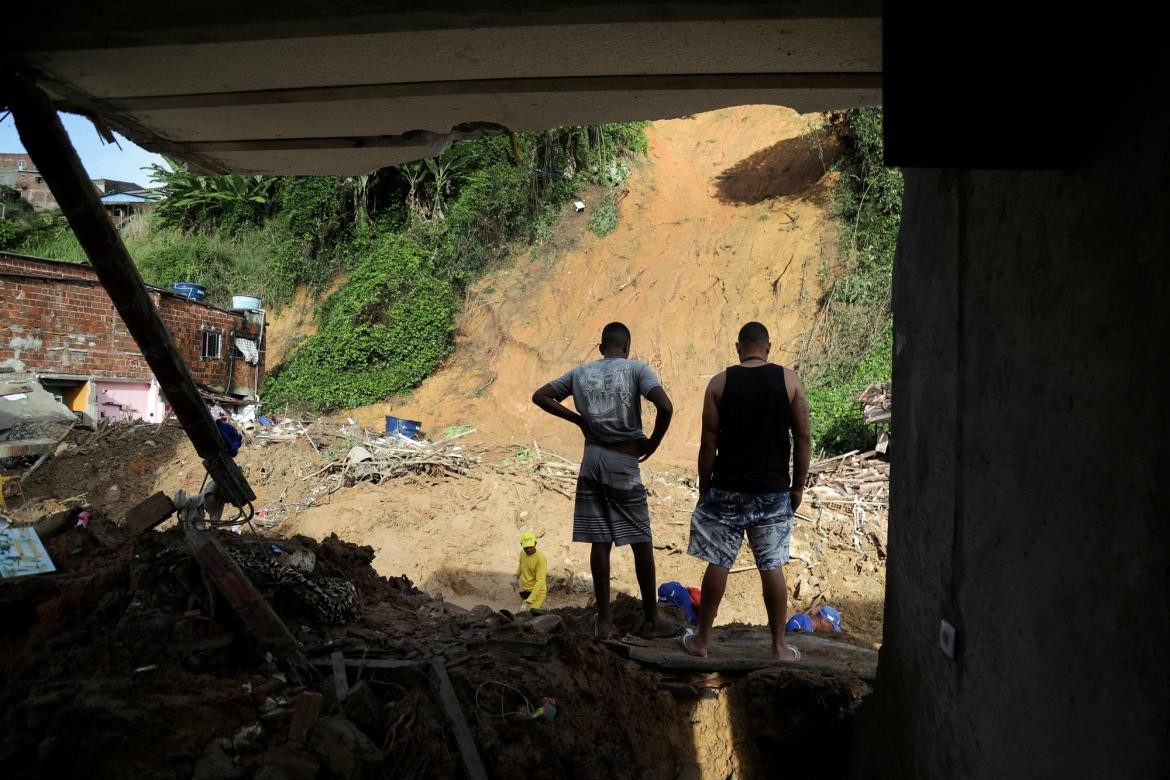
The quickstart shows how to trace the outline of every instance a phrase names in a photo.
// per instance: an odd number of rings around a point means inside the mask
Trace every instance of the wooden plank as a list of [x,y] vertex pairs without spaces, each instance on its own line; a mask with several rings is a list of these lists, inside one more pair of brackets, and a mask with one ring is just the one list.
[[297,744],[303,743],[319,716],[324,696],[316,692],[306,691],[296,698],[293,709],[293,714],[289,729],[288,738],[290,742]]
[[331,655],[331,665],[333,673],[334,688],[337,702],[339,703],[343,701],[349,688],[348,678],[344,656],[341,651],[334,651]]
[[278,662],[294,685],[303,685],[304,674],[310,670],[299,644],[268,602],[261,596],[247,576],[214,535],[197,527],[203,516],[201,497],[180,500],[180,507],[185,544],[203,571],[205,577],[214,584],[260,642],[276,656]]
[[487,775],[470,729],[458,701],[448,675],[447,670],[442,660],[434,659],[431,663],[440,703],[453,730],[458,748],[468,776],[472,780],[487,780]]
[[[345,668],[386,669],[406,669],[418,666],[418,662],[414,661],[391,659],[344,659]],[[333,668],[332,656],[330,660],[316,659],[312,661],[313,665]],[[338,655],[342,651],[335,651],[333,655]]]
[[628,647],[628,655],[630,659],[666,670],[731,672],[770,668],[807,669],[827,674],[851,676],[866,680],[876,679],[877,651],[818,636],[802,635],[789,635],[786,640],[801,651],[803,657],[798,663],[773,661],[770,654],[770,638],[765,629],[759,629],[752,635],[725,640],[717,639],[711,647],[711,655],[702,658],[693,656],[683,650],[676,640],[646,640],[638,639],[622,640]]
[[159,491],[140,502],[129,510],[124,517],[124,525],[134,537],[156,527],[175,513],[176,509],[170,498],[164,492]]

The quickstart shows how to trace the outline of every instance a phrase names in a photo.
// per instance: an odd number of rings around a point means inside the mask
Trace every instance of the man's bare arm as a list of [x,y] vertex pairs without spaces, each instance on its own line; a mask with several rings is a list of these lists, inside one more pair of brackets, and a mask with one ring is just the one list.
[[657,450],[669,427],[673,416],[673,405],[663,388],[659,386],[650,390],[646,397],[656,408],[655,424],[650,438],[643,443],[640,462],[646,460]]
[[785,380],[791,391],[790,400],[794,446],[793,461],[792,500],[794,511],[800,505],[807,480],[811,456],[811,430],[808,400],[802,383],[798,375],[793,371],[786,369]]
[[580,414],[569,409],[560,402],[554,389],[551,384],[545,384],[536,390],[532,397],[532,402],[543,410],[552,415],[571,422],[581,430],[587,441],[593,439],[592,434],[585,420]]
[[716,458],[719,423],[719,410],[718,405],[725,382],[725,373],[720,373],[711,379],[704,393],[701,440],[698,457],[698,487],[701,501],[709,489]]

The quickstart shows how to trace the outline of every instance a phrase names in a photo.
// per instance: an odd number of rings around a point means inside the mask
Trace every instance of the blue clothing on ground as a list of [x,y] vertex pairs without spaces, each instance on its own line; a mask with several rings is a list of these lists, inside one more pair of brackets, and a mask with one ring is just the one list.
[[225,441],[232,456],[236,456],[242,443],[242,437],[234,426],[224,420],[216,420],[216,425]]
[[658,603],[672,605],[682,610],[688,622],[695,626],[699,624],[699,613],[693,604],[689,590],[680,583],[674,581],[663,583],[658,590]]

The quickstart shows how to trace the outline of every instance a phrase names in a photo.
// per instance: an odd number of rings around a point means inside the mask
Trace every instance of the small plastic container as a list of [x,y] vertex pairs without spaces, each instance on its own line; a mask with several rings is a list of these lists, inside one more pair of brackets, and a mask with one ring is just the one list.
[[190,282],[176,282],[171,284],[170,288],[172,293],[187,299],[197,301],[203,301],[206,296],[206,286]]
[[398,435],[410,439],[419,439],[421,432],[421,422],[419,421],[405,419],[387,415],[385,418],[385,430],[388,435]]
[[261,309],[261,299],[258,297],[238,295],[232,297],[232,304],[231,308],[234,310],[257,310]]

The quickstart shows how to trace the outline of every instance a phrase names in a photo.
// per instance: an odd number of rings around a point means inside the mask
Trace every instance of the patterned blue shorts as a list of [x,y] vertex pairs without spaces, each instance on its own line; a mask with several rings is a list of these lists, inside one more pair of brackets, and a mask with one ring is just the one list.
[[776,569],[789,561],[789,548],[793,518],[789,491],[761,494],[748,494],[710,488],[692,515],[689,554],[722,568],[731,568],[739,552],[745,531],[759,570],[768,571]]

